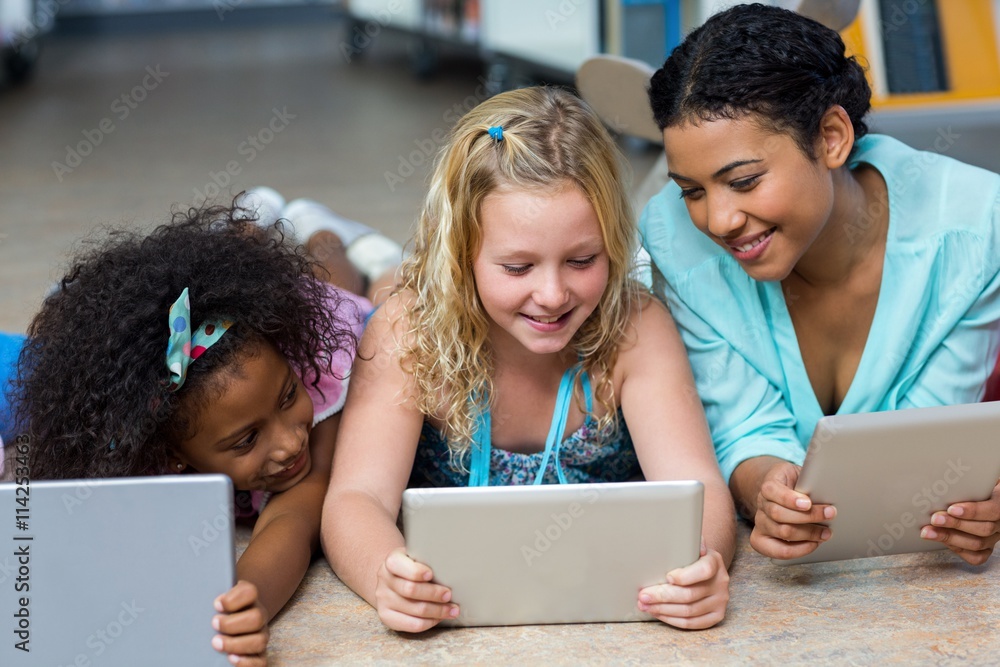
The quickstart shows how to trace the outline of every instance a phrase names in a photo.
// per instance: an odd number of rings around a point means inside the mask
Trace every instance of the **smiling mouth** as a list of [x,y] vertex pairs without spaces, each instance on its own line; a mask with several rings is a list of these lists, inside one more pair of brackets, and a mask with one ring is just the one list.
[[568,313],[564,313],[563,315],[548,317],[535,316],[525,315],[530,319],[537,322],[545,324],[549,324],[554,323],[565,317]]
[[300,452],[290,464],[277,472],[268,476],[274,479],[285,479],[298,473],[301,469],[303,467],[308,450],[308,446],[304,446]]
[[749,242],[738,246],[730,245],[730,246],[734,251],[744,253],[749,251],[763,242],[771,236],[775,232],[776,228],[771,228],[756,238]]

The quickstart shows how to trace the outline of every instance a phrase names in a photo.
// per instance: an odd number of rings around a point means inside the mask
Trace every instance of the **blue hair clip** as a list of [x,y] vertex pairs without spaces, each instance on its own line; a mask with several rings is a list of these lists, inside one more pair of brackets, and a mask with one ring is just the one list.
[[493,126],[488,129],[488,133],[491,138],[498,142],[503,140],[503,130],[502,126]]

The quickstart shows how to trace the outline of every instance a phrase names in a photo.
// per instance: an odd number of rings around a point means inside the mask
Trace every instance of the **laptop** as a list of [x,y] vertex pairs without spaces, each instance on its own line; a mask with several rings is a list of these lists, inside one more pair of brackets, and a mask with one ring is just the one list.
[[229,666],[226,656],[211,647],[214,598],[234,585],[233,492],[230,480],[222,475],[195,475],[63,481],[36,481],[0,483],[0,645],[0,665],[63,667],[89,665],[132,667],[152,664]]
[[819,421],[811,439],[796,489],[809,495],[815,503],[834,504],[838,513],[834,520],[822,523],[830,526],[834,535],[805,558],[772,561],[784,565],[870,557],[945,549],[944,544],[920,538],[920,527],[930,524],[930,516],[956,502],[988,500],[1000,476],[1000,401],[860,414],[826,416]]
[[699,481],[680,481],[497,487],[409,489],[403,493],[402,518],[408,556],[433,568],[435,582],[452,588],[452,598],[461,608],[460,616],[441,625],[474,626],[643,621],[654,619],[637,608],[638,590],[664,581],[668,571],[693,563],[699,558],[704,488]]

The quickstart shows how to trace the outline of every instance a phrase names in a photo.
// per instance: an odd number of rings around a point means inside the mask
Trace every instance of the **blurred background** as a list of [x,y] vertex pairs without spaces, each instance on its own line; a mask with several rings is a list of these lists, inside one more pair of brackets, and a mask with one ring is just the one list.
[[[307,2],[283,0],[0,0],[0,330],[22,332],[46,292],[64,271],[67,253],[100,224],[148,226],[167,220],[171,209],[229,197],[255,185],[271,185],[288,199],[309,196],[404,243],[418,214],[432,159],[452,124],[473,105],[505,88],[540,82],[572,85],[576,68],[595,53],[619,54],[657,66],[683,35],[728,2],[701,0],[383,0]],[[923,149],[943,153],[995,171],[1000,170],[1000,0],[861,0],[858,18],[842,32],[851,49],[866,59],[876,96],[873,127]],[[660,155],[660,146],[622,136],[621,143],[639,185]],[[771,0],[786,7],[810,3]]]

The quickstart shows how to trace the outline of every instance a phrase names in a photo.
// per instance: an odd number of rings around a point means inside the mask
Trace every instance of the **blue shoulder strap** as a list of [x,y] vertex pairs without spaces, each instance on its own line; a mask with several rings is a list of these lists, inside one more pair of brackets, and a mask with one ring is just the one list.
[[491,451],[491,418],[489,408],[485,401],[478,400],[473,403],[478,407],[477,429],[473,437],[473,442],[471,450],[471,466],[468,486],[489,486]]
[[[539,470],[532,484],[541,484],[554,451],[556,473],[560,483],[567,483],[559,458],[559,450],[571,406],[574,382],[578,372],[580,376],[588,414],[592,413],[592,390],[588,374],[577,363],[563,374],[558,392],[552,420]],[[471,451],[469,486],[488,486],[491,460],[491,421],[489,408],[484,400],[474,401],[479,407],[477,429],[474,435]]]

